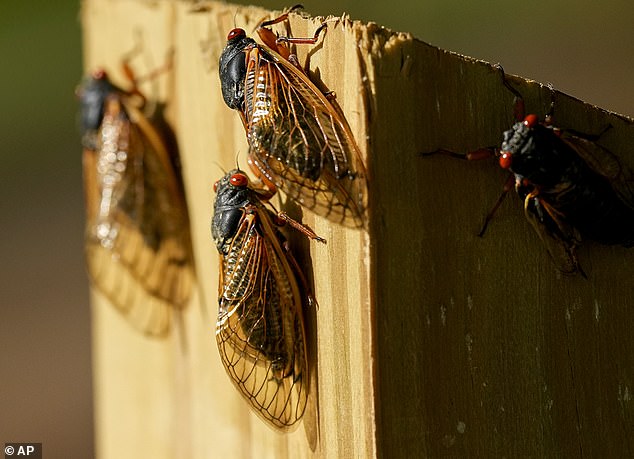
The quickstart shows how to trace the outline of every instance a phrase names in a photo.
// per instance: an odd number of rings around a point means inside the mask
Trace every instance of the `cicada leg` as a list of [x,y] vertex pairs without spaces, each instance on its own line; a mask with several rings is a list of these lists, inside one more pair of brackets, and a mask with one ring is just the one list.
[[141,100],[138,106],[143,107],[147,100],[144,94],[140,91],[139,86],[146,81],[151,81],[163,74],[169,71],[173,68],[174,51],[173,47],[169,49],[164,63],[141,77],[137,76],[130,62],[135,56],[141,52],[141,45],[137,44],[133,49],[124,55],[121,62],[122,72],[131,85],[130,89],[126,91],[126,95],[138,97]]
[[[498,150],[493,147],[487,147],[465,153],[459,153],[443,149],[439,149],[435,151],[419,154],[422,156],[429,156],[437,154],[442,154],[459,159],[473,161],[487,159],[493,157],[495,157]],[[504,185],[501,193],[496,202],[491,209],[486,215],[482,226],[478,234],[479,237],[483,237],[487,229],[490,222],[493,218],[498,209],[506,197],[508,193],[513,187],[516,178],[511,174]]]
[[295,258],[292,254],[288,241],[284,241],[283,248],[285,251],[287,260],[291,266],[294,271],[303,291],[308,299],[310,305],[315,305],[317,310],[319,306],[309,286],[309,283],[299,264]]
[[507,79],[503,68],[499,63],[493,66],[498,69],[500,73],[502,84],[513,94],[515,98],[513,112],[514,118],[516,121],[520,121],[524,119],[525,113],[525,106],[523,98],[519,91],[512,86]]
[[289,225],[303,234],[307,237],[318,242],[326,243],[325,239],[317,235],[310,227],[295,220],[290,217],[286,212],[280,211],[277,215],[278,219],[277,223],[281,226],[285,224],[289,224]]
[[252,171],[258,180],[260,181],[264,188],[259,188],[258,193],[263,200],[267,201],[275,195],[277,191],[277,187],[270,176],[265,172],[266,166],[260,163],[253,155],[249,154],[247,161]]
[[315,32],[313,37],[280,37],[267,27],[286,21],[290,13],[302,8],[302,5],[296,5],[283,14],[276,18],[261,23],[256,30],[263,43],[280,54],[284,58],[292,63],[303,72],[296,55],[291,52],[287,44],[313,44],[317,43],[321,31],[327,28],[327,23],[325,22],[320,25]]
[[[266,173],[265,170],[251,154],[248,158],[248,163],[254,174],[260,181],[265,188],[257,191],[262,200],[267,201],[273,197],[277,191],[277,187]],[[326,240],[317,235],[311,228],[291,218],[289,215],[282,211],[277,212],[277,222],[278,226],[283,226],[284,224],[288,224],[292,227],[311,239],[319,242],[326,243]]]
[[485,217],[482,227],[478,234],[479,237],[483,237],[490,222],[509,192],[513,187],[515,181],[515,177],[511,174],[503,186],[502,192],[494,205]]
[[321,31],[327,29],[327,23],[323,22],[316,30],[313,37],[307,37],[302,38],[296,37],[277,37],[276,42],[277,44],[282,43],[305,44],[316,44],[319,38]]
[[480,149],[465,153],[459,153],[448,150],[442,149],[438,149],[434,151],[428,152],[420,153],[420,156],[430,156],[438,154],[442,154],[448,156],[458,159],[468,160],[470,161],[487,159],[496,156],[497,149],[493,147],[486,147]]
[[297,10],[303,9],[303,7],[300,3],[292,7],[287,11],[281,15],[274,19],[261,22],[257,29],[259,29],[274,25],[284,21],[288,19],[288,15],[293,12]]

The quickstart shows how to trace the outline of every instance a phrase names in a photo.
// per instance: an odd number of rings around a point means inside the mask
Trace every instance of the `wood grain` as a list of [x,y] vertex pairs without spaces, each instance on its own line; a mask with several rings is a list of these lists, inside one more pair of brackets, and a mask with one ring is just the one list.
[[[513,96],[503,85],[499,70],[492,65],[435,48],[404,34],[342,18],[329,18],[323,46],[298,48],[301,63],[307,60],[313,80],[334,91],[365,157],[370,177],[370,230],[366,232],[343,229],[304,211],[303,220],[329,241],[325,248],[293,237],[293,248],[312,281],[320,309],[307,312],[314,366],[310,406],[301,427],[289,435],[277,434],[252,415],[224,372],[214,343],[218,258],[209,234],[214,182],[238,161],[245,168],[247,145],[240,118],[223,104],[217,64],[228,31],[237,26],[249,31],[271,12],[213,2],[205,3],[205,11],[193,12],[189,2],[83,0],[85,69],[104,65],[116,79],[121,57],[140,41],[142,50],[135,62],[141,74],[160,64],[170,48],[175,52],[175,69],[142,89],[165,102],[181,151],[200,288],[167,341],[153,341],[138,335],[95,291],[93,297],[96,428],[98,457],[202,458],[367,457],[532,457],[625,456],[634,454],[634,342],[631,338],[634,292],[633,273],[634,251],[586,243],[579,254],[589,279],[559,274],[537,236],[526,221],[518,197],[508,196],[483,238],[476,237],[483,217],[499,195],[506,174],[492,161],[466,162],[443,156],[422,157],[420,153],[442,148],[462,152],[500,144],[501,134],[513,121]],[[593,134],[612,124],[600,142],[633,168],[634,128],[631,121],[556,92],[555,119],[559,126]],[[538,83],[510,77],[525,98],[528,110],[543,116],[549,108],[552,90]],[[321,20],[292,15],[290,26],[293,36],[311,36]],[[277,205],[300,217],[301,210],[283,201]]]

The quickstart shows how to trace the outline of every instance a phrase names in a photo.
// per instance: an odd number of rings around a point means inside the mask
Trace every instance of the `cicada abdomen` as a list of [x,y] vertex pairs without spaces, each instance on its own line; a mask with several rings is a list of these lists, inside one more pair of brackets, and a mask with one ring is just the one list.
[[84,80],[77,91],[81,106],[81,113],[86,214],[85,250],[89,275],[93,283],[135,327],[150,335],[163,335],[168,331],[173,311],[182,309],[189,301],[194,281],[194,269],[189,230],[189,219],[181,180],[164,140],[159,132],[140,110],[139,103],[144,100],[137,90],[127,92],[113,85],[104,71],[99,70]]
[[[216,196],[211,227],[213,238],[220,255],[219,309],[216,330],[217,343],[222,362],[232,381],[257,414],[271,426],[284,430],[291,428],[301,419],[306,406],[308,394],[308,363],[304,317],[305,309],[315,304],[305,279],[287,245],[285,238],[278,228],[281,223],[278,216],[266,207],[262,195],[250,187],[247,176],[238,169],[229,172],[215,184]],[[307,227],[293,221],[294,226],[313,239],[321,240]]]
[[330,220],[349,227],[361,228],[366,225],[367,189],[367,176],[360,152],[345,117],[305,74],[290,51],[287,43],[316,43],[320,31],[325,29],[325,23],[318,29],[313,38],[278,38],[267,26],[287,20],[287,13],[278,18],[262,23],[257,30],[263,44],[257,44],[243,29],[235,28],[228,34],[226,46],[220,58],[220,80],[224,99],[228,106],[240,112],[248,138],[250,163],[255,173],[269,189],[280,188],[291,198],[304,207]]

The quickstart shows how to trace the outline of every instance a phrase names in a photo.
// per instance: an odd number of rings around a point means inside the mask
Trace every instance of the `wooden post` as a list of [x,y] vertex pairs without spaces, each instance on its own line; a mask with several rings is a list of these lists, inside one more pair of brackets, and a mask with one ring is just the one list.
[[[122,56],[140,43],[141,52],[133,63],[140,73],[161,64],[170,48],[175,52],[175,69],[143,90],[167,102],[167,115],[176,132],[182,157],[199,285],[198,293],[167,340],[144,339],[95,292],[93,296],[96,432],[98,457],[200,458],[205,457],[313,457],[336,458],[474,456],[540,457],[623,456],[634,452],[634,341],[631,337],[634,293],[632,270],[634,251],[588,243],[579,252],[589,278],[560,275],[524,217],[518,197],[512,196],[502,205],[484,238],[476,237],[482,218],[499,195],[506,174],[492,161],[468,162],[441,156],[421,157],[419,153],[442,148],[462,152],[500,144],[501,134],[513,122],[513,95],[503,86],[499,71],[489,64],[437,49],[406,35],[340,18],[330,18],[323,46],[298,48],[301,63],[310,55],[311,76],[335,93],[366,159],[370,177],[370,230],[366,232],[343,229],[304,211],[303,220],[329,241],[326,247],[295,240],[296,252],[313,281],[319,310],[307,312],[314,364],[309,406],[302,425],[292,434],[277,434],[252,415],[221,367],[214,337],[219,260],[209,234],[214,182],[238,161],[245,168],[247,142],[238,115],[224,105],[220,91],[217,62],[228,31],[237,26],[249,31],[270,12],[210,1],[205,12],[193,12],[190,2],[166,2],[83,0],[85,69],[106,66],[116,78]],[[634,128],[631,121],[558,93],[554,104],[557,125],[595,134],[611,124],[600,143],[634,168]],[[524,96],[528,110],[542,116],[549,110],[551,91],[539,83],[511,78]],[[321,21],[291,15],[292,35],[310,37]]]

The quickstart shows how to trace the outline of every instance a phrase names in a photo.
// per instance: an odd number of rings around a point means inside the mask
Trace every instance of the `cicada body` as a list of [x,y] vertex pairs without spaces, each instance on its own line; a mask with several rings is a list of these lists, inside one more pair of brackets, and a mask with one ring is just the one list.
[[[288,248],[285,238],[278,228],[280,224],[278,216],[266,207],[261,194],[250,187],[247,177],[242,171],[236,169],[229,172],[215,184],[216,196],[211,227],[214,241],[220,254],[219,308],[216,336],[221,359],[234,384],[257,414],[270,425],[278,429],[286,430],[295,425],[303,415],[308,397],[308,367],[304,311],[314,303],[303,275]],[[309,228],[295,222],[313,238],[320,240]]]
[[609,152],[594,142],[575,135],[568,134],[538,120],[535,115],[529,115],[504,133],[504,140],[498,153],[500,166],[514,173],[516,190],[523,200],[526,217],[541,237],[560,270],[566,272],[582,271],[577,260],[575,249],[583,239],[593,240],[602,244],[632,246],[634,242],[634,181],[630,172]]
[[92,282],[134,326],[149,335],[163,335],[168,332],[173,309],[181,309],[188,303],[194,280],[194,271],[187,210],[181,181],[162,137],[137,106],[142,98],[138,92],[127,92],[113,85],[103,71],[98,71],[83,81],[77,91],[81,106],[81,114],[86,215],[85,248],[88,271]]
[[367,188],[366,174],[360,152],[345,117],[305,74],[290,51],[288,43],[315,43],[325,24],[317,30],[314,38],[278,38],[267,26],[286,20],[288,13],[280,17],[261,24],[257,31],[264,44],[258,44],[241,29],[235,28],[228,34],[227,43],[220,58],[220,77],[223,96],[228,107],[239,111],[246,130],[250,150],[249,161],[255,173],[272,192],[277,188],[282,189],[290,198],[319,215],[346,226],[360,228],[366,225]]

